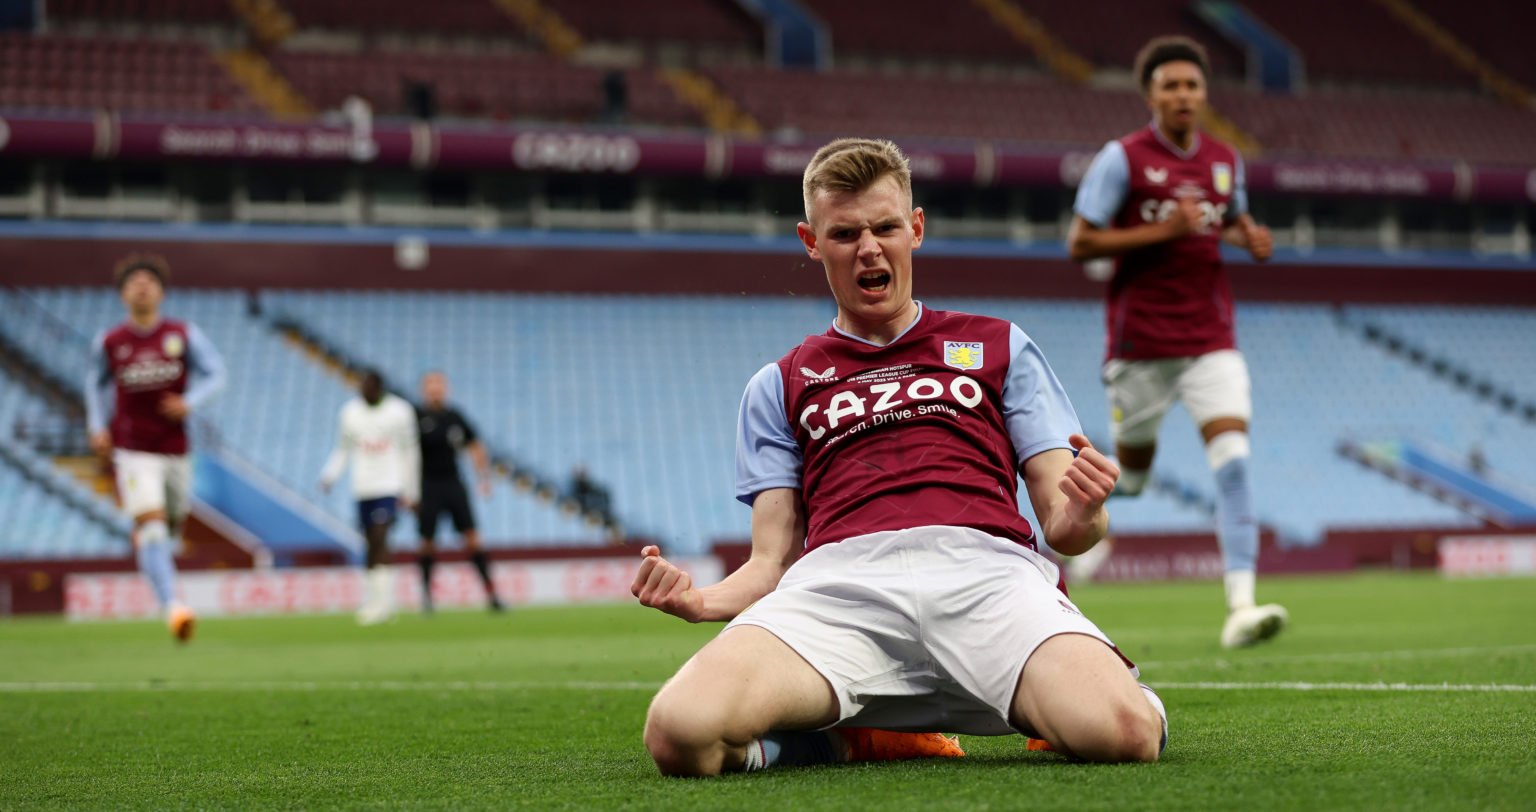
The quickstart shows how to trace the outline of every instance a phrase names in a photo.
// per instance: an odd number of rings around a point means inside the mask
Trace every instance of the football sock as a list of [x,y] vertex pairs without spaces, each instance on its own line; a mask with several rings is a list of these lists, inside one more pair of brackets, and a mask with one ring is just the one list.
[[1151,473],[1145,470],[1122,469],[1120,476],[1113,491],[1113,495],[1120,496],[1137,496],[1143,491]]
[[484,550],[475,550],[471,556],[471,560],[481,579],[487,595],[493,603],[497,601],[489,569],[488,558]]
[[805,766],[832,763],[840,760],[838,751],[832,740],[833,733],[826,731],[771,731],[748,745],[744,771],[753,771],[775,766]]
[[1245,432],[1224,432],[1212,439],[1207,448],[1208,459],[1215,474],[1217,513],[1217,534],[1223,557],[1225,571],[1229,574],[1248,573],[1228,581],[1228,597],[1229,609],[1253,604],[1252,575],[1256,566],[1259,544],[1259,531],[1254,509],[1248,469],[1249,442]]
[[423,607],[430,611],[432,607],[432,576],[435,563],[435,559],[433,555],[421,554],[418,558],[422,584],[422,597]]
[[175,568],[167,525],[163,520],[152,520],[140,525],[137,534],[137,562],[141,571],[148,579],[162,608],[168,607],[174,599]]
[[367,571],[367,581],[368,605],[382,611],[390,611],[392,602],[393,574],[389,567],[381,565],[372,568]]

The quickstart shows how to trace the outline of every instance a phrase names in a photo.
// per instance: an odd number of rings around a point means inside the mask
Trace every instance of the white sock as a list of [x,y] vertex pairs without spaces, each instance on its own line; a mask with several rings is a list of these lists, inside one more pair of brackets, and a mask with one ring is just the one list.
[[1224,579],[1227,603],[1230,611],[1251,607],[1255,605],[1255,572],[1251,570],[1234,570],[1226,572]]
[[370,604],[381,611],[388,611],[392,609],[393,572],[391,568],[385,565],[380,565],[368,571]]
[[746,756],[743,768],[744,772],[758,771],[764,769],[768,766],[764,749],[764,745],[761,739],[755,739],[746,747]]
[[1135,496],[1142,493],[1150,477],[1150,470],[1135,470],[1122,468],[1118,481],[1114,490],[1115,494],[1126,496]]

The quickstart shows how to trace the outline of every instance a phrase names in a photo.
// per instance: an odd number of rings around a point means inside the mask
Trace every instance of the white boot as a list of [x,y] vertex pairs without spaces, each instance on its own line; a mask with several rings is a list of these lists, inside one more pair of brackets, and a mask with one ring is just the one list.
[[1221,633],[1221,644],[1227,648],[1246,647],[1273,638],[1284,628],[1288,621],[1288,611],[1278,604],[1268,604],[1261,606],[1249,606],[1235,609],[1230,612]]

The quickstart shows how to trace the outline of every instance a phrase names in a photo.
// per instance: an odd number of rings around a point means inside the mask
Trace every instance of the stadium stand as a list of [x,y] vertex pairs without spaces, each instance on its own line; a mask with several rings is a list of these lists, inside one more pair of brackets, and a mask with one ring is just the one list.
[[[605,118],[603,81],[609,70],[573,64],[541,53],[481,55],[400,51],[369,51],[361,54],[287,50],[274,53],[273,61],[302,94],[321,107],[337,108],[349,94],[364,97],[382,116],[410,113],[404,90],[408,82],[434,85],[439,112],[445,116],[574,124],[602,124]],[[698,113],[678,99],[648,68],[622,71],[628,90],[628,123],[676,127],[700,127]]]
[[[282,293],[268,297],[274,310],[293,314],[373,361],[420,370],[447,356],[459,399],[475,414],[497,415],[489,431],[545,471],[561,471],[581,463],[612,487],[617,509],[637,527],[691,548],[714,538],[742,536],[747,516],[730,495],[734,411],[747,376],[832,316],[826,304],[774,300],[366,293]],[[1414,403],[1444,387],[1406,364],[1383,364],[1379,352],[1336,323],[1325,307],[1244,305],[1238,323],[1255,375],[1257,479],[1261,517],[1294,538],[1314,538],[1328,526],[1468,525],[1460,512],[1334,456],[1339,438],[1412,432],[1451,447],[1467,444],[1492,410],[1472,397],[1452,398],[1455,413],[1426,415]],[[1101,438],[1108,420],[1098,380],[1100,310],[1095,302],[937,301],[933,304],[1012,317],[1041,344],[1072,396],[1086,428]],[[1169,495],[1117,503],[1116,528],[1146,532],[1196,529],[1210,525],[1208,516]],[[1195,432],[1183,415],[1170,416],[1158,468],[1179,481],[1208,488],[1209,473]],[[1385,377],[1381,390],[1360,391],[1355,382],[1370,374]],[[1314,404],[1320,400],[1343,404],[1320,416]]]
[[1473,45],[1479,56],[1529,87],[1536,84],[1536,55],[1530,47],[1529,31],[1536,30],[1536,6],[1495,0],[1414,0],[1414,5],[1430,15],[1434,21],[1462,42]]
[[1331,0],[1249,0],[1244,4],[1303,53],[1310,83],[1354,85],[1370,84],[1415,88],[1451,88],[1475,91],[1477,84],[1475,78],[1390,15],[1381,4],[1373,2],[1338,3]]
[[410,0],[374,0],[365,4],[342,0],[302,0],[282,4],[301,28],[319,28],[348,31],[433,33],[524,38],[526,34],[516,22],[489,0],[434,0],[429,13],[424,13],[421,3]]
[[256,114],[260,107],[226,75],[203,44],[185,41],[29,34],[0,32],[0,107],[41,110],[77,110],[97,108],[138,113],[207,113]]
[[[1137,51],[1153,36],[1179,34],[1194,38],[1206,46],[1214,75],[1228,79],[1242,76],[1246,59],[1241,51],[1218,36],[1189,10],[1190,0],[1144,0],[1131,5],[1112,0],[1075,0],[1069,4],[1047,0],[1024,0],[1018,4],[1074,51],[1098,66],[1130,71]],[[1105,20],[1114,20],[1115,24],[1106,26]]]
[[816,74],[796,74],[753,68],[718,68],[709,73],[771,131],[793,131],[814,137],[825,134],[847,135],[851,132],[873,135],[995,139],[1061,145],[1101,145],[1105,140],[1145,124],[1147,113],[1138,95],[1127,91],[1085,92],[1051,79],[977,77],[959,83],[936,76],[914,76],[839,70]]
[[1536,114],[1478,97],[1379,95],[1357,91],[1317,91],[1298,96],[1270,95],[1247,92],[1223,92],[1215,101],[1223,111],[1264,145],[1267,153],[1295,156],[1323,156],[1349,159],[1465,161],[1498,165],[1529,165],[1536,161]]
[[622,3],[613,3],[606,0],[545,0],[544,6],[554,12],[585,38],[609,42],[636,42],[649,46],[685,44],[689,47],[760,54],[764,36],[762,28],[733,0],[632,0]]
[[834,62],[838,64],[850,61],[873,65],[907,65],[925,60],[942,60],[954,63],[987,64],[1028,68],[1038,64],[1033,52],[999,25],[979,6],[971,2],[901,6],[875,0],[808,0],[804,4],[828,25],[832,37]]
[[[195,321],[225,356],[230,375],[228,388],[203,415],[217,427],[224,442],[295,492],[349,525],[355,522],[355,508],[344,486],[323,497],[316,489],[319,472],[333,444],[337,411],[351,393],[343,381],[304,357],[261,320],[248,315],[246,296],[238,292],[177,290],[167,302],[167,315]],[[13,336],[14,322],[1,326],[12,340],[73,380],[84,380],[87,343],[82,330],[104,328],[120,319],[120,304],[111,290],[37,289],[22,292],[65,322],[83,328],[61,352],[59,338],[38,328]],[[549,504],[512,488],[498,488],[495,498],[476,504],[484,537],[491,544],[600,543],[604,534]],[[397,549],[414,546],[414,521],[400,521],[391,540]]]
[[239,19],[232,3],[227,0],[48,0],[46,7],[49,18],[56,21],[77,21],[81,20],[122,22],[129,21],[159,23],[194,24],[236,24]]

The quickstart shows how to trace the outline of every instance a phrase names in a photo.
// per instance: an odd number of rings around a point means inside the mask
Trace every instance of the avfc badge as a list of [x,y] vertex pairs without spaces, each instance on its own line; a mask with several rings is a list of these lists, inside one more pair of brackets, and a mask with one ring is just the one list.
[[1226,163],[1217,162],[1212,164],[1212,179],[1215,190],[1219,195],[1226,196],[1232,194],[1233,180],[1232,166]]
[[179,358],[185,353],[185,342],[182,336],[176,333],[170,333],[165,336],[162,345],[162,349],[165,355],[169,358]]
[[951,367],[963,370],[970,370],[982,368],[983,362],[983,342],[944,341],[944,363]]

